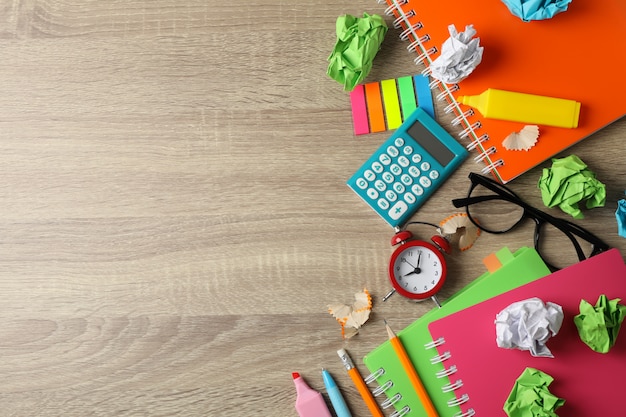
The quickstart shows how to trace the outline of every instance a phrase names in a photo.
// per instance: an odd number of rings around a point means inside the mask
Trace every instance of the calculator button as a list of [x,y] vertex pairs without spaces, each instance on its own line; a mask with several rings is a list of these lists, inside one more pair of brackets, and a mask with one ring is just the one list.
[[414,204],[416,201],[416,199],[414,195],[410,193],[405,193],[403,197],[405,201],[409,204]]
[[387,153],[391,156],[395,158],[396,157],[399,155],[399,152],[397,148],[393,146],[389,146],[387,149]]
[[363,190],[367,188],[369,184],[368,184],[367,180],[366,182],[363,178],[358,178],[356,181],[356,183],[357,187]]
[[383,165],[388,166],[391,162],[392,160],[389,155],[383,153],[379,156],[379,160]]
[[382,164],[376,161],[372,163],[372,170],[377,173],[379,173],[383,172],[384,168]]
[[380,208],[384,210],[387,210],[390,206],[389,202],[386,200],[381,198],[381,199],[378,200],[377,203]]
[[372,188],[368,188],[366,194],[367,192],[367,196],[372,199],[376,199],[378,198],[379,194],[376,190]]
[[427,177],[424,176],[420,177],[419,182],[423,187],[430,187],[432,184],[431,180]]
[[413,182],[413,181],[412,177],[407,174],[403,174],[400,178],[401,182],[408,186],[409,184],[410,186]]
[[382,180],[378,180],[374,182],[374,187],[379,191],[385,191],[387,188],[386,184]]
[[418,168],[414,166],[411,166],[409,169],[409,174],[414,177],[418,177],[421,174]]
[[431,167],[429,163],[427,162],[423,162],[421,165],[421,170],[424,171],[428,171],[430,168]]
[[400,156],[398,159],[398,162],[401,166],[406,168],[407,167],[410,165],[410,160],[404,156]]
[[413,149],[412,147],[407,145],[403,149],[403,153],[406,155],[411,155],[413,153]]
[[382,177],[385,182],[390,184],[394,182],[395,178],[390,172],[385,172],[382,176]]
[[389,169],[394,175],[399,175],[402,173],[402,169],[399,165],[394,163],[394,164],[391,165]]
[[434,170],[429,173],[429,177],[433,180],[434,180],[438,179],[440,174],[439,173],[437,170]]
[[385,198],[390,201],[392,201],[392,202],[397,200],[397,195],[394,191],[390,190],[389,190],[385,192]]
[[405,142],[403,138],[397,137],[394,142],[395,146],[399,147],[403,146]]
[[422,187],[417,184],[416,184],[411,187],[411,191],[416,195],[418,196],[422,195],[424,191]]
[[421,155],[420,154],[416,154],[414,155],[413,155],[411,159],[412,159],[413,163],[419,163],[422,159]]
[[394,220],[396,220],[400,218],[408,209],[408,205],[403,201],[397,201],[389,211],[388,213],[390,217]]
[[395,182],[392,187],[394,191],[395,191],[400,194],[402,194],[405,190],[405,186],[402,184],[398,182]]
[[371,170],[367,169],[369,170],[365,170],[363,176],[364,174],[365,179],[366,179],[369,181],[371,181],[375,179],[376,178],[376,174]]

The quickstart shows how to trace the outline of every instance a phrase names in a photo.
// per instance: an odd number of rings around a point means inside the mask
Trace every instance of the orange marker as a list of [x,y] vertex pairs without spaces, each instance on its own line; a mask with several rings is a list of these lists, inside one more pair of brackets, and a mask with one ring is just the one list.
[[372,394],[369,390],[365,382],[350,358],[348,354],[344,349],[337,350],[337,352],[342,361],[343,364],[354,383],[361,396],[365,402],[371,414],[375,417],[384,417],[384,415],[378,406]]
[[400,360],[404,370],[411,382],[425,410],[428,417],[438,417],[438,414],[434,406],[409,357],[400,340],[385,321],[385,325],[388,333],[391,344],[396,354]]

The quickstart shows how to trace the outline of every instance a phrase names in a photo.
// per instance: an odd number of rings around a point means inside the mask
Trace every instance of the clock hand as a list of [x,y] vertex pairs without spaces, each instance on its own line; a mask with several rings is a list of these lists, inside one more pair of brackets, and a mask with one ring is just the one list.
[[[414,266],[409,262],[405,259],[402,260],[407,263],[413,270],[407,274],[405,274],[402,276],[403,278],[409,275],[413,274],[417,274],[421,273],[421,269],[419,267],[420,258],[418,256],[418,266]],[[420,254],[419,256],[421,256],[421,251]]]
[[421,269],[420,266],[422,251],[419,251],[418,254],[417,265],[418,266],[414,267],[414,273],[418,274],[421,273]]

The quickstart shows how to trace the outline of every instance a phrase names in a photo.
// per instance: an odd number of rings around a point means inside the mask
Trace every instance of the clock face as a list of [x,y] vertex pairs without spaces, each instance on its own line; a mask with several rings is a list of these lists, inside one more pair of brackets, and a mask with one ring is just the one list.
[[446,273],[446,266],[442,255],[438,249],[433,245],[427,242],[419,241],[408,241],[397,249],[392,255],[390,262],[389,271],[391,282],[396,291],[406,297],[416,299],[424,299],[432,296],[440,289],[444,282]]

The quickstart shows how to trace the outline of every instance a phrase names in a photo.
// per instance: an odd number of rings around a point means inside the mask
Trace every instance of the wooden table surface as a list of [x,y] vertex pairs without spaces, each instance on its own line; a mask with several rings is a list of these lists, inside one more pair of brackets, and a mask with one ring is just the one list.
[[[335,42],[335,19],[341,14],[383,13],[384,7],[373,0],[292,2],[265,0],[232,3],[209,0],[123,0],[68,2],[56,0],[1,1],[0,6],[0,178],[0,345],[0,416],[296,416],[291,372],[300,372],[312,387],[324,391],[320,372],[323,366],[335,376],[355,417],[369,415],[335,352],[345,346],[364,375],[363,356],[387,338],[381,319],[385,318],[399,331],[432,307],[432,303],[412,304],[397,295],[383,303],[381,298],[390,288],[386,274],[392,231],[344,183],[389,134],[353,135],[348,93],[326,75],[327,58]],[[623,160],[626,120],[617,121],[562,154],[578,154],[607,186],[606,207],[586,211],[584,220],[576,221],[626,253],[626,240],[618,236],[614,212],[626,186]],[[444,300],[485,271],[481,259],[505,245],[513,250],[532,245],[533,226],[529,223],[506,235],[483,234],[472,249],[449,256],[449,276],[440,296]],[[347,302],[364,286],[372,292],[374,303],[371,319],[356,337],[343,342],[338,325],[325,309],[330,302]],[[436,223],[455,211],[449,200],[466,195],[468,173],[480,169],[470,158],[413,218]],[[367,81],[412,75],[421,70],[391,28]],[[543,208],[536,182],[547,162],[510,183],[510,187],[530,203]],[[414,232],[427,239],[433,231],[417,228]],[[546,209],[556,216],[567,217],[557,209]]]

